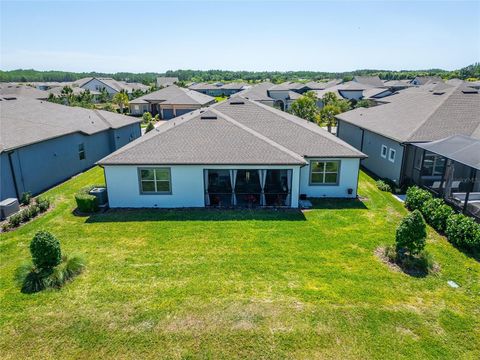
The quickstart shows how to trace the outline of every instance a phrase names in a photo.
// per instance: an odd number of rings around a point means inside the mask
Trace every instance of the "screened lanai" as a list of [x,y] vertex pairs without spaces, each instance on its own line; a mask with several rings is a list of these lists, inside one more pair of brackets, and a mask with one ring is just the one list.
[[480,140],[465,136],[459,135],[428,143],[413,144],[416,148],[413,164],[414,168],[413,170],[415,182],[442,197],[448,202],[467,214],[480,219]]
[[208,169],[204,171],[205,197],[205,205],[217,207],[261,207],[265,206],[280,207],[287,207],[291,206],[291,198],[292,170],[288,169]]

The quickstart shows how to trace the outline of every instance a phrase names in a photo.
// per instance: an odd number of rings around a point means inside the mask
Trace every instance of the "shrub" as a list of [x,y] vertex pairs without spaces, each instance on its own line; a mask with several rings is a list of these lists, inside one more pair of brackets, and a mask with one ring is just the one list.
[[423,274],[426,275],[434,269],[434,263],[432,255],[428,251],[423,250],[414,256],[398,256],[397,263],[404,271],[413,275]]
[[438,231],[444,232],[445,231],[447,219],[454,213],[453,209],[445,203],[442,199],[437,198],[431,199],[426,201],[421,208],[422,213],[427,223],[429,223],[432,227]]
[[8,222],[6,222],[2,224],[1,228],[2,232],[5,232],[9,230],[10,228],[10,226]]
[[145,112],[142,117],[144,123],[150,123],[152,120],[152,116],[150,112]]
[[36,233],[31,242],[30,247],[33,263],[37,269],[47,269],[52,268],[60,264],[62,258],[61,253],[60,244],[56,237],[46,231],[40,231]]
[[85,261],[82,257],[78,256],[72,256],[70,257],[66,257],[64,260],[64,266],[63,270],[65,281],[69,280],[78,275],[84,270],[85,266]]
[[429,200],[433,198],[432,194],[426,190],[421,189],[417,186],[413,186],[408,188],[406,195],[405,205],[408,209],[412,211],[416,209],[421,209],[422,205]]
[[397,259],[397,253],[395,247],[391,245],[389,245],[385,247],[385,255],[390,262],[395,263]]
[[21,214],[19,213],[18,213],[11,215],[9,218],[8,223],[11,228],[14,228],[19,226],[22,220]]
[[376,183],[377,188],[382,191],[387,192],[392,192],[392,190],[391,186],[384,181],[382,180],[377,180]]
[[21,292],[28,294],[38,292],[46,288],[47,283],[46,278],[46,273],[43,271],[38,271],[33,269],[27,273],[24,278],[21,287]]
[[28,209],[30,219],[35,217],[39,214],[40,210],[39,206],[36,204],[32,204]]
[[44,198],[41,198],[39,197],[35,199],[37,205],[39,210],[39,212],[45,212],[50,206],[50,202],[48,199]]
[[465,216],[461,214],[453,214],[447,219],[445,232],[449,241],[453,244],[462,248],[473,250],[480,250],[480,225],[475,222],[472,218]]
[[30,219],[30,213],[28,208],[27,208],[20,211],[19,214],[21,218],[21,222],[28,222]]
[[407,252],[411,255],[417,254],[423,250],[425,246],[427,233],[426,232],[426,225],[420,211],[416,210],[406,216],[399,225],[396,231],[396,248],[398,255]]
[[75,194],[75,198],[78,210],[83,213],[90,213],[94,212],[98,210],[98,199],[93,195],[89,194],[90,190],[97,186],[91,185],[92,186],[85,187],[81,189]]
[[152,122],[149,122],[145,130],[146,134],[147,133],[154,129],[154,126]]
[[21,196],[20,203],[23,205],[29,205],[31,201],[32,197],[32,196],[31,192],[23,192]]

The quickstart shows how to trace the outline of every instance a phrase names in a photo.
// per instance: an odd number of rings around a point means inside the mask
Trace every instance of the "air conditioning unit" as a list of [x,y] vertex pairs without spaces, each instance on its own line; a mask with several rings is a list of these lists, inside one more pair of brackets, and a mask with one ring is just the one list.
[[0,220],[3,220],[13,214],[14,214],[20,210],[19,205],[18,199],[14,198],[8,198],[0,202]]

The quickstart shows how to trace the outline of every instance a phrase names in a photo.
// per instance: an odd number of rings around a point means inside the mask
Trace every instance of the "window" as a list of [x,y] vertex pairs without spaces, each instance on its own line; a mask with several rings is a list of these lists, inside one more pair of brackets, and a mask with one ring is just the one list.
[[82,143],[78,145],[78,152],[79,158],[80,160],[84,160],[86,157],[85,149],[84,144],[84,143]]
[[381,156],[384,158],[386,158],[387,154],[387,146],[383,145],[382,144],[381,151]]
[[310,185],[334,185],[338,184],[339,177],[340,161],[311,161],[310,166]]
[[414,164],[415,169],[420,170],[421,170],[422,163],[423,151],[422,149],[416,147],[415,149]]
[[171,189],[170,168],[140,168],[139,171],[140,193],[145,194],[167,194],[171,193]]
[[395,160],[396,151],[394,149],[390,148],[388,159],[390,162],[394,162]]

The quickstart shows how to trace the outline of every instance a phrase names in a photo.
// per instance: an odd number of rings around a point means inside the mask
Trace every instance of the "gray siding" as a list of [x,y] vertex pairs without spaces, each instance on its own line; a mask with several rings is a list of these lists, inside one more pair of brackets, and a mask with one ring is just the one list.
[[[401,180],[402,162],[404,154],[404,147],[398,142],[366,130],[364,130],[363,141],[362,145],[362,129],[354,125],[339,120],[339,130],[338,137],[355,147],[367,155],[369,157],[362,160],[362,166],[373,173],[382,178],[387,178],[399,184]],[[395,150],[395,159],[393,162],[388,159],[390,149]],[[387,146],[387,155],[385,158],[381,156],[382,145]]]
[[[1,172],[0,189],[0,200],[10,197],[17,197],[13,181],[16,181],[19,194],[27,191],[37,194],[93,166],[97,161],[136,138],[140,136],[140,125],[136,123],[115,130],[111,129],[90,136],[78,133],[68,135],[19,148],[10,152],[14,174],[10,170],[8,154],[2,153],[0,159]],[[86,158],[80,161],[78,148],[83,142]]]

